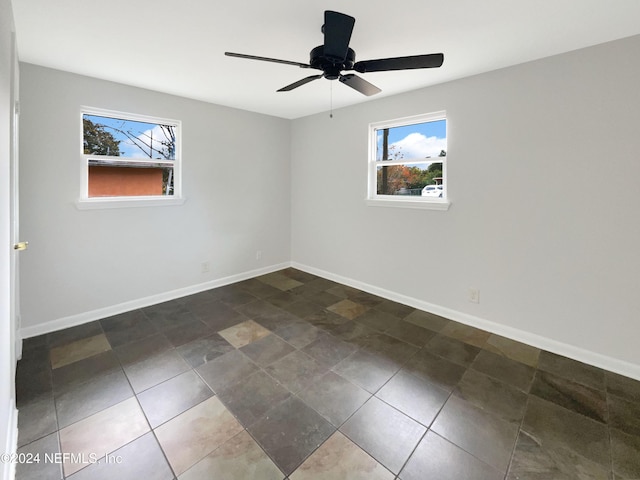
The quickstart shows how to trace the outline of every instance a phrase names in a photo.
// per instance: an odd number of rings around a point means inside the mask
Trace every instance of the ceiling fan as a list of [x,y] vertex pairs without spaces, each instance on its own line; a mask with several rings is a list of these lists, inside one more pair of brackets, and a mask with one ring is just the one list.
[[319,70],[324,73],[309,76],[282,88],[277,92],[289,91],[323,77],[329,80],[338,80],[342,83],[365,95],[369,96],[379,93],[380,89],[359,76],[352,73],[343,74],[342,71],[355,71],[362,74],[370,72],[430,68],[436,68],[442,65],[444,58],[442,53],[419,55],[360,61],[355,62],[355,51],[348,47],[355,22],[354,18],[348,15],[333,11],[324,11],[324,24],[321,30],[324,35],[324,44],[311,49],[309,64],[291,61],[230,52],[225,52],[226,56],[271,62]]

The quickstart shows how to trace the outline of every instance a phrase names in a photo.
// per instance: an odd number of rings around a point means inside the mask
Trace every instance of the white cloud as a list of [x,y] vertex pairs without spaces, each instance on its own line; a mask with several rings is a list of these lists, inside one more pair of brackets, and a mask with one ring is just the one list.
[[401,140],[395,142],[390,145],[390,157],[397,155],[397,159],[421,159],[429,157],[438,157],[441,151],[446,149],[446,138],[439,138],[434,136],[428,137],[420,133],[411,133]]
[[128,139],[121,142],[120,145],[121,155],[133,158],[149,158],[149,148],[147,145],[151,144],[156,151],[152,153],[154,158],[162,157],[156,150],[162,151],[163,147],[161,143],[163,141],[168,141],[162,129],[158,124],[152,129],[146,130],[138,135],[136,142],[140,147],[136,146],[133,141]]

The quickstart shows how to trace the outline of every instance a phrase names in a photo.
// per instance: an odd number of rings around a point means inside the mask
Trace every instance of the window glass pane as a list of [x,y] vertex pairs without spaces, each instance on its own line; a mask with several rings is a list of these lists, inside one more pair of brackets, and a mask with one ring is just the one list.
[[395,127],[384,128],[376,130],[376,160],[413,160],[443,156],[446,156],[446,119]]
[[376,172],[377,177],[376,182],[378,195],[408,195],[419,196],[442,197],[443,187],[442,162],[435,161],[413,164],[394,165],[388,166],[378,165]]
[[129,158],[175,160],[176,149],[175,126],[152,123],[94,115],[83,114],[83,148],[84,154],[118,156]]
[[96,197],[146,196],[173,195],[174,186],[173,168],[165,166],[155,166],[139,167],[131,165],[118,165],[90,164],[88,168],[88,194],[89,198]]

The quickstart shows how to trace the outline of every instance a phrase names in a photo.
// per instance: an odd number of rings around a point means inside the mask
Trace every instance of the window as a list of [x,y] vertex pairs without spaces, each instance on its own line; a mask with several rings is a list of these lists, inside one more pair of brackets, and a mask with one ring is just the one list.
[[82,110],[81,196],[78,204],[80,208],[158,205],[182,203],[181,195],[180,142],[180,122],[176,121],[112,111],[86,108]]
[[447,151],[447,129],[445,112],[438,112],[424,115],[370,124],[370,144],[368,205],[381,206],[398,206],[416,208],[447,209],[449,205],[447,197],[446,167]]

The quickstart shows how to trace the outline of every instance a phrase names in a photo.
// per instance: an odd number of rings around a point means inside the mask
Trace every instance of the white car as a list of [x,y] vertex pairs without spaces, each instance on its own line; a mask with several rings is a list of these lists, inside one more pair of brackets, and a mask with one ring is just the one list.
[[427,185],[422,189],[421,196],[430,197],[437,197],[441,198],[443,195],[443,186],[441,185]]

